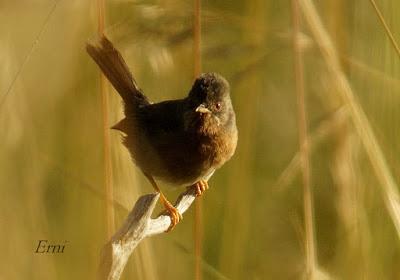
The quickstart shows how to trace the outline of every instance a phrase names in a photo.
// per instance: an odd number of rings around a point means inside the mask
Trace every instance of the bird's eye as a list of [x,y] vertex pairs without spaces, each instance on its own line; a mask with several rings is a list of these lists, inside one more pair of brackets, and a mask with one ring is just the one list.
[[217,102],[219,103],[216,103],[215,108],[218,110],[220,110],[222,106],[221,103]]

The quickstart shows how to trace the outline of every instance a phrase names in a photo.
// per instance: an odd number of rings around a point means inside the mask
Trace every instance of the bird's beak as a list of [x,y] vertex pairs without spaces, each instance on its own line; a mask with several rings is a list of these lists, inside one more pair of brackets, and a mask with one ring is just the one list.
[[211,111],[207,108],[206,108],[204,104],[200,104],[195,110],[195,112],[206,113],[211,113]]

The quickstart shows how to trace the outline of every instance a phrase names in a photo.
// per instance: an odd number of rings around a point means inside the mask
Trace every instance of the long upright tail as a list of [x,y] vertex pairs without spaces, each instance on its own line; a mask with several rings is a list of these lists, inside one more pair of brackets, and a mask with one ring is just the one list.
[[105,36],[102,36],[98,45],[87,44],[86,47],[88,53],[99,66],[104,74],[123,99],[125,106],[125,110],[128,110],[136,108],[141,105],[149,104],[147,97],[143,94],[137,85],[127,65],[119,52]]

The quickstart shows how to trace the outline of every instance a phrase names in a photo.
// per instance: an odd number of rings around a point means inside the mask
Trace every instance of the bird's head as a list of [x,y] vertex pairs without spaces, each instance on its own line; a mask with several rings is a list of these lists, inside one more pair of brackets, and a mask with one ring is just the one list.
[[185,129],[194,129],[203,134],[214,134],[223,129],[235,124],[235,116],[230,97],[230,88],[228,82],[220,75],[216,73],[205,73],[196,79],[187,98],[187,107],[185,113]]

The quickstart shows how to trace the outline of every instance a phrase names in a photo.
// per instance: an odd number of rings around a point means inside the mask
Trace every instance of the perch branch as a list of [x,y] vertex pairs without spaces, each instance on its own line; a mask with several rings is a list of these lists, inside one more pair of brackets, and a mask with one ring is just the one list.
[[[144,238],[165,232],[169,228],[171,221],[169,216],[164,212],[155,218],[150,218],[153,212],[160,195],[156,193],[141,196],[138,200],[121,227],[103,248],[101,256],[100,269],[100,279],[115,280],[119,279],[128,260],[133,251],[136,247]],[[196,198],[196,192],[194,187],[189,187],[185,192],[181,193],[174,205],[181,214],[185,213]]]

